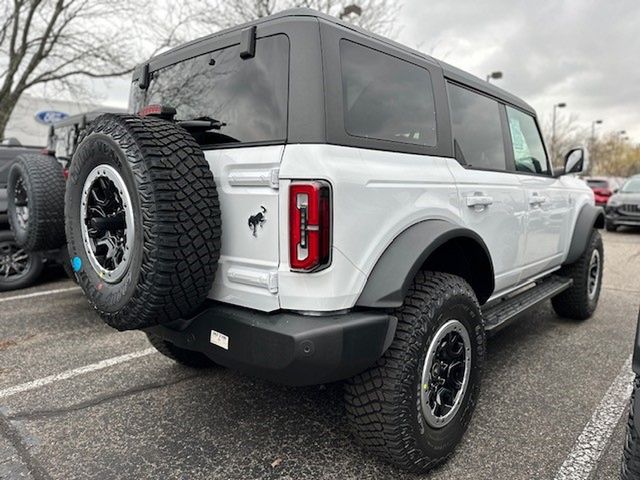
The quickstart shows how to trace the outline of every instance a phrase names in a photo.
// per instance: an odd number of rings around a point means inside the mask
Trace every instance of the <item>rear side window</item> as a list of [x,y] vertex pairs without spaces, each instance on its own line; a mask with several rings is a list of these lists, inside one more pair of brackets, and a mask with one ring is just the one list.
[[234,46],[196,57],[153,72],[144,104],[160,104],[176,108],[178,120],[215,120],[219,122],[215,128],[193,133],[200,144],[270,142],[286,140],[287,121],[289,54],[289,40],[284,34],[256,40],[255,57],[246,59],[241,59],[239,45]]
[[448,90],[451,113],[452,130],[457,158],[470,167],[494,170],[506,170],[506,157],[498,102],[489,98],[453,84],[448,84]]
[[511,107],[507,106],[507,114],[512,143],[513,147],[516,170],[520,172],[544,174],[549,173],[547,161],[547,158],[542,139],[535,121],[533,117],[525,113]]
[[422,68],[394,57],[346,40],[341,40],[340,48],[344,118],[345,128],[348,134],[353,136],[428,146],[436,146],[436,122],[433,89],[429,72]]

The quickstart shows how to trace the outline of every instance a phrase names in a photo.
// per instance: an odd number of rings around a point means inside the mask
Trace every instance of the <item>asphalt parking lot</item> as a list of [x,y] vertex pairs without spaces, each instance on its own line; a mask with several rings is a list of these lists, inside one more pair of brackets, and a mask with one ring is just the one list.
[[[119,333],[104,326],[72,283],[53,271],[37,287],[17,292],[0,294],[0,478],[77,479],[165,478],[170,479],[331,478],[413,478],[373,458],[350,441],[343,416],[340,385],[289,389],[220,369],[194,372],[150,351],[145,336],[138,332]],[[504,479],[617,478],[627,412],[614,407],[627,399],[630,375],[627,363],[631,353],[640,296],[640,232],[628,230],[616,233],[604,233],[606,258],[604,288],[596,315],[582,324],[558,319],[547,302],[490,340],[481,399],[469,431],[450,462],[424,478],[437,479]]]

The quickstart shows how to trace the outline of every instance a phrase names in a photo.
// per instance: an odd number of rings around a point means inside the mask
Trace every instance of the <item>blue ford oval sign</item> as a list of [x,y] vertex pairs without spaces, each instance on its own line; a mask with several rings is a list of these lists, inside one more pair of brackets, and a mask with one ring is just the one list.
[[68,114],[63,112],[50,110],[44,110],[36,113],[35,116],[36,121],[41,124],[50,125],[63,119],[69,116]]

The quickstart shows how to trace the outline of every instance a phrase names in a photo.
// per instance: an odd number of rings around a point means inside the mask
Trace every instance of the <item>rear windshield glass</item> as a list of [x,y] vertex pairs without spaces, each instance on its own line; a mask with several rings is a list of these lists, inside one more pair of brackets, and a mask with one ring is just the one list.
[[604,180],[587,180],[587,184],[592,188],[607,188],[608,186],[608,182]]
[[354,136],[429,146],[436,146],[436,124],[433,91],[429,71],[394,57],[342,39],[340,46],[344,115],[345,128],[348,134]]
[[289,52],[289,40],[284,34],[257,39],[255,56],[247,59],[240,58],[240,45],[234,46],[196,57],[153,72],[146,95],[141,89],[139,98],[134,99],[133,109],[138,110],[146,105],[159,104],[176,108],[176,119],[180,121],[201,120],[211,122],[212,128],[191,130],[200,144],[273,142],[286,140],[287,122]]

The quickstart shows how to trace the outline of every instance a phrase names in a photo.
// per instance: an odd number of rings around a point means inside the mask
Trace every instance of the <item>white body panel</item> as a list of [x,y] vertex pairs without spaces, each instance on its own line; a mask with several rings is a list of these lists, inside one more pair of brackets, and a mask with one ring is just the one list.
[[524,255],[524,262],[523,278],[528,278],[561,264],[565,253],[569,246],[570,192],[562,186],[561,180],[547,177],[524,175],[518,175],[527,201],[528,216],[526,228],[527,237]]
[[[297,144],[284,147],[254,147],[209,151],[206,155],[216,179],[222,212],[222,254],[210,298],[263,311],[282,309],[323,312],[347,309],[354,306],[380,256],[400,233],[415,223],[430,219],[442,219],[476,232],[484,240],[492,257],[496,284],[494,298],[559,267],[566,256],[578,211],[586,203],[593,203],[593,195],[582,181],[569,177],[557,179],[498,172],[465,169],[453,159],[321,144],[317,145]],[[289,266],[288,191],[291,180],[323,179],[331,183],[333,200],[332,261],[329,268],[315,273],[292,272]],[[247,220],[261,210],[262,205],[266,208],[265,221],[253,236]],[[468,206],[467,197],[476,195],[491,200],[487,206]],[[531,206],[529,199],[534,192],[545,197],[545,202]]]
[[[318,273],[304,274],[290,272],[288,266],[288,228],[283,223],[280,235],[281,263],[279,274],[281,307],[286,309],[331,311],[352,307],[360,294],[373,267],[386,248],[403,230],[420,221],[433,218],[445,219],[457,224],[461,224],[456,187],[447,164],[450,159],[327,145],[287,145],[281,167],[280,178],[289,180],[314,178],[328,180],[333,187],[333,258],[331,268]],[[282,205],[281,214],[286,215],[288,205]],[[287,197],[283,195],[280,203],[287,204]]]
[[[214,175],[220,202],[222,227],[222,245],[218,269],[209,297],[220,301],[265,311],[272,311],[280,308],[277,292],[277,273],[279,262],[279,233],[277,169],[285,146],[267,146],[205,151],[206,158]],[[265,207],[264,222],[257,226],[255,237],[248,223],[248,218],[261,212]]]
[[[450,160],[449,165],[456,182],[465,226],[479,235],[486,244],[492,259],[495,278],[495,291],[498,292],[517,284],[521,278],[526,241],[527,209],[524,192],[517,175],[511,173],[466,169],[454,160]],[[486,197],[488,205],[468,206],[469,200],[473,200],[473,196]]]

